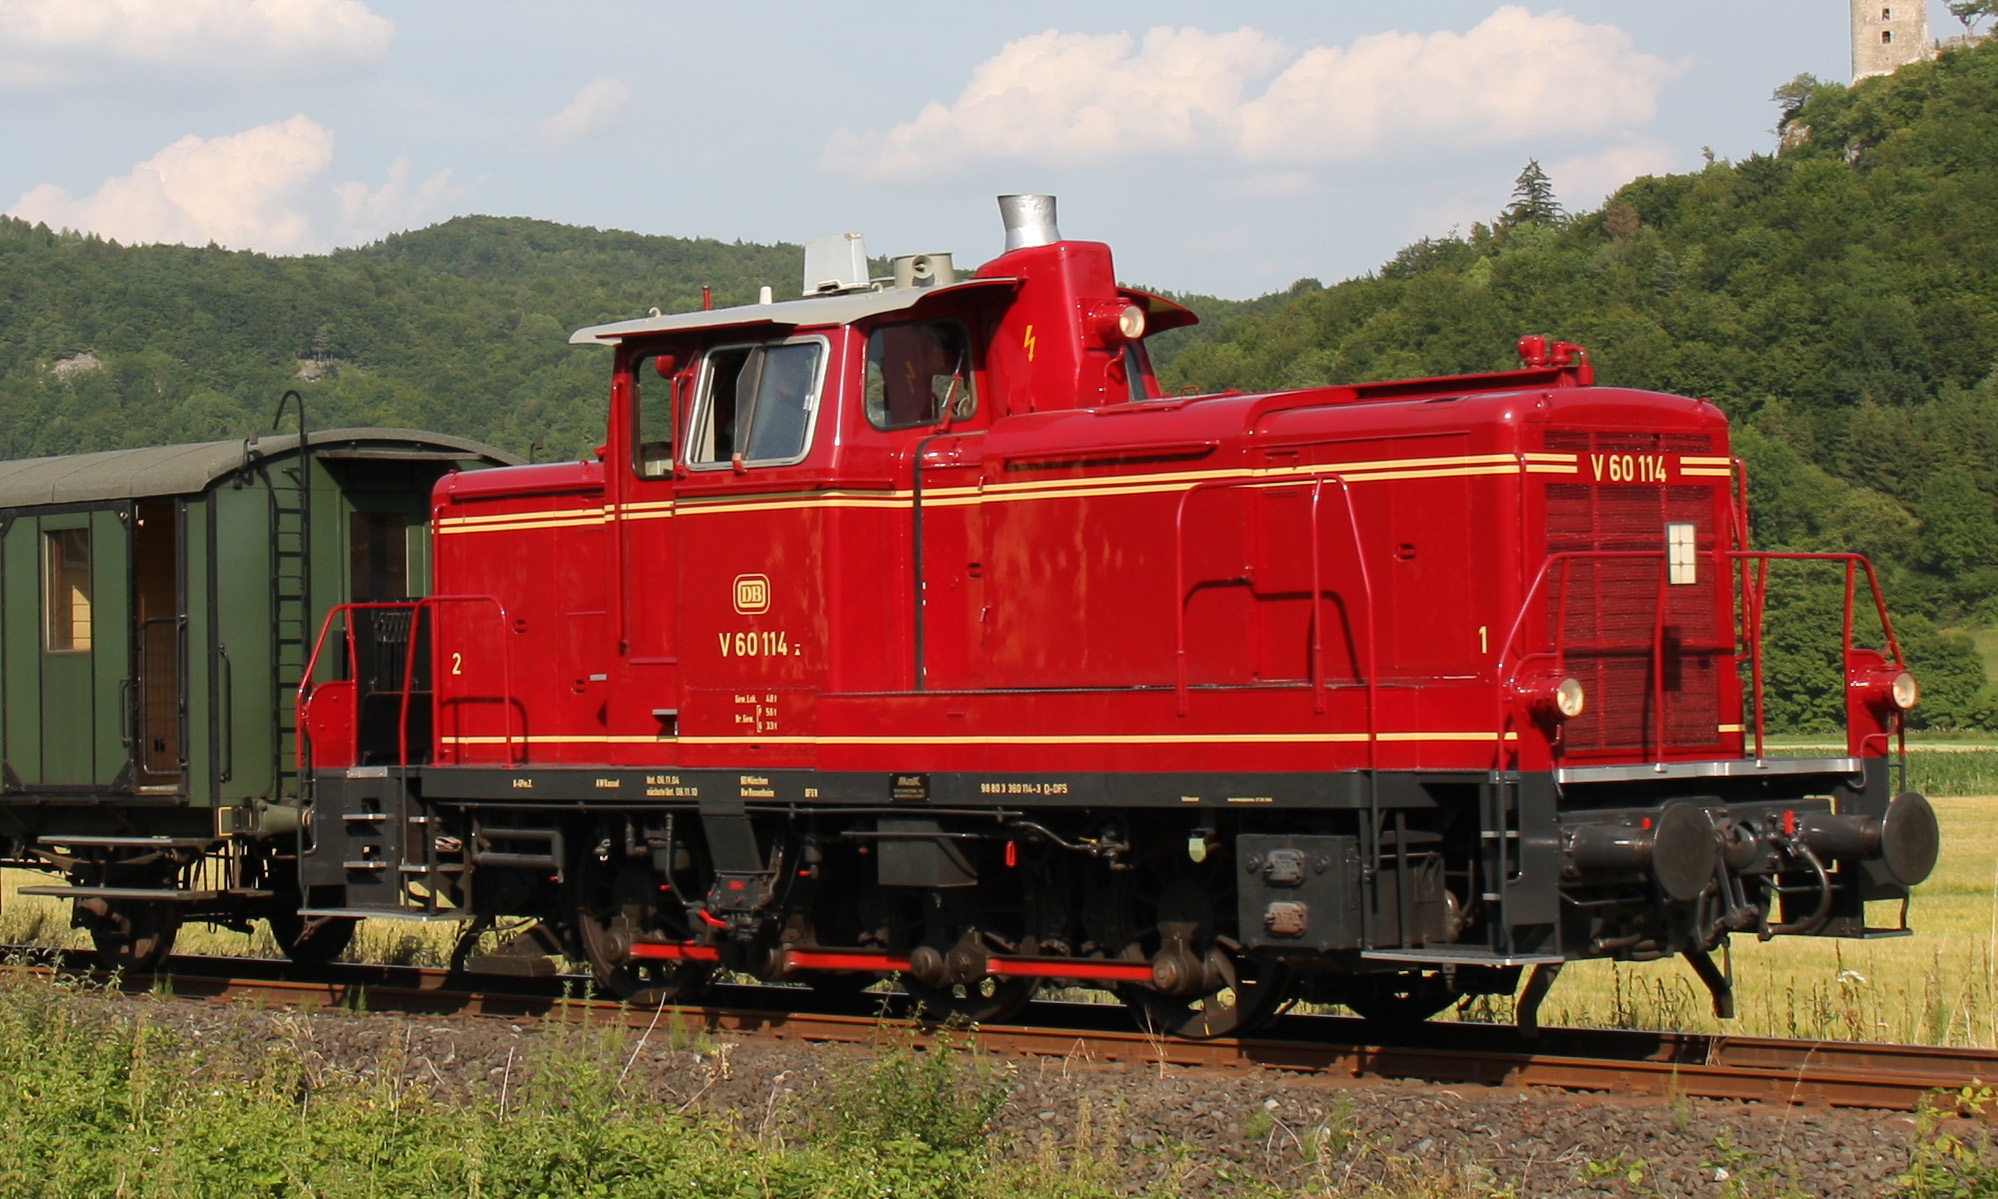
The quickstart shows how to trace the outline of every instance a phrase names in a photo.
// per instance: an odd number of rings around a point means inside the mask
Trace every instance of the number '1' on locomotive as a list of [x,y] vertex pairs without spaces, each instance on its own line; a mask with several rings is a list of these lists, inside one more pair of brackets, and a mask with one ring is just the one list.
[[[1526,336],[1519,370],[1263,393],[1162,394],[1145,342],[1196,318],[1170,299],[1117,285],[1108,247],[1059,236],[1051,197],[1004,197],[1005,252],[961,279],[947,255],[905,255],[875,279],[857,235],[810,243],[801,298],[647,317],[580,330],[572,341],[611,347],[608,439],[589,461],[448,473],[431,495],[429,596],[334,609],[299,697],[302,765],[296,850],[305,927],[385,914],[468,923],[537,917],[516,962],[559,951],[589,961],[606,989],[646,1004],[686,995],[719,970],[840,987],[892,974],[932,1012],[995,1020],[1050,983],[1115,989],[1154,1027],[1193,1037],[1241,1031],[1295,998],[1342,1003],[1372,1018],[1422,1018],[1463,997],[1514,993],[1529,1022],[1561,962],[1684,955],[1727,1010],[1729,935],[1884,935],[1867,923],[1929,874],[1938,846],[1932,809],[1904,786],[1898,733],[1915,696],[1869,564],[1856,556],[1751,551],[1745,486],[1721,411],[1697,399],[1598,385],[1581,348]],[[1776,757],[1763,746],[1760,653],[1766,575],[1803,556],[1845,579],[1847,621],[1826,633],[1845,670],[1846,749],[1836,756]]]

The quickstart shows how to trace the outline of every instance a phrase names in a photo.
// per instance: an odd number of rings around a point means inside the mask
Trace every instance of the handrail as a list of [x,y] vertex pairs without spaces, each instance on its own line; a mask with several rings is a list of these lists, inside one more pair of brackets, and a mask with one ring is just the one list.
[[1323,713],[1323,684],[1325,674],[1322,649],[1322,618],[1323,589],[1320,573],[1319,507],[1323,483],[1329,479],[1339,484],[1346,511],[1367,610],[1367,655],[1366,676],[1369,771],[1377,770],[1378,744],[1378,715],[1377,692],[1378,669],[1375,606],[1370,573],[1360,537],[1350,485],[1344,477],[1334,472],[1314,476],[1310,517],[1312,544],[1312,603],[1314,712]]
[[[1728,556],[1743,560],[1755,560],[1759,566],[1752,626],[1749,630],[1753,677],[1756,733],[1755,757],[1761,759],[1764,748],[1764,714],[1761,661],[1762,646],[1761,621],[1766,601],[1768,563],[1772,561],[1837,561],[1845,563],[1845,583],[1842,652],[1848,657],[1853,647],[1852,631],[1858,567],[1864,568],[1884,636],[1896,667],[1905,669],[1905,659],[1896,637],[1873,564],[1865,555],[1846,552],[1756,551],[1730,551]],[[1902,727],[1905,742],[1905,722]]]
[[[1506,671],[1507,657],[1518,640],[1529,612],[1553,569],[1559,564],[1565,582],[1568,562],[1579,559],[1602,560],[1655,560],[1665,564],[1667,550],[1656,551],[1600,550],[1559,551],[1546,555],[1524,595],[1505,637],[1499,644],[1498,656],[1494,665],[1494,699],[1497,711],[1494,745],[1494,769],[1504,769],[1505,731],[1511,715],[1508,697],[1520,668],[1527,662],[1543,657],[1553,657],[1558,671],[1563,658],[1566,644],[1565,627],[1565,606],[1557,612],[1557,627],[1553,650],[1524,653],[1512,664],[1511,674]],[[1658,637],[1654,621],[1654,655]]]
[[[1897,668],[1905,668],[1905,659],[1896,637],[1873,564],[1862,554],[1842,552],[1764,551],[1718,548],[1710,552],[1717,569],[1730,560],[1741,568],[1743,585],[1736,599],[1737,616],[1750,661],[1755,732],[1754,755],[1759,761],[1765,750],[1765,711],[1762,664],[1762,617],[1765,609],[1769,563],[1776,561],[1833,561],[1845,564],[1842,662],[1853,650],[1853,629],[1858,571],[1863,567],[1889,651]],[[1520,653],[1508,672],[1507,661],[1542,590],[1558,566],[1564,586],[1569,576],[1568,564],[1578,560],[1656,560],[1662,564],[1652,637],[1653,743],[1662,760],[1665,749],[1663,726],[1663,629],[1669,582],[1668,550],[1590,550],[1560,551],[1546,555],[1523,597],[1499,650],[1494,676],[1496,705],[1495,765],[1503,767],[1504,731],[1511,718],[1508,694],[1526,662],[1551,656],[1558,670],[1566,651],[1565,605],[1557,611],[1553,649]]]
[[[399,769],[407,770],[409,763],[408,727],[420,617],[425,609],[446,603],[490,603],[497,611],[501,632],[504,747],[509,765],[515,763],[512,703],[510,646],[504,635],[506,610],[501,600],[489,594],[432,595],[409,601],[350,603],[337,605],[328,612],[305,667],[296,702],[299,728],[305,730],[305,709],[313,689],[313,681],[324,646],[336,619],[350,612],[376,610],[407,610],[411,615],[398,724]],[[348,662],[357,661],[353,621],[343,620],[342,625]],[[305,746],[310,736],[299,738],[295,747],[300,775],[305,771]]]
[[[322,621],[322,625],[304,667],[295,702],[295,720],[299,733],[294,742],[295,766],[302,780],[306,767],[306,747],[310,738],[306,718],[306,707],[314,689],[313,682],[326,640],[336,621],[350,611],[371,610],[413,609],[411,602],[341,603],[330,609]],[[341,620],[347,662],[356,662],[357,655],[351,620]]]
[[1175,515],[1175,687],[1178,715],[1189,713],[1190,693],[1187,662],[1185,515],[1190,500],[1201,491],[1231,488],[1272,489],[1310,484],[1312,491],[1310,514],[1311,558],[1312,683],[1314,712],[1324,712],[1324,674],[1321,614],[1323,599],[1319,512],[1324,484],[1329,481],[1340,487],[1360,574],[1366,609],[1367,645],[1366,677],[1369,768],[1375,765],[1378,753],[1376,604],[1349,484],[1340,472],[1325,471],[1308,476],[1279,479],[1217,479],[1198,482],[1181,492]]

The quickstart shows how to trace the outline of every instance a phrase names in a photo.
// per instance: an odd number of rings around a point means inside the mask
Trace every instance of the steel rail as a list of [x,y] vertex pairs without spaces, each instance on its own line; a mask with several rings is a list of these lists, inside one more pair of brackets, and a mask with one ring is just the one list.
[[[960,1030],[960,1040],[990,1054],[1149,1066],[1276,1069],[1336,1085],[1383,1079],[1911,1111],[1927,1103],[1956,1108],[1961,1091],[1998,1081],[1998,1050],[1602,1029],[1546,1028],[1531,1037],[1513,1026],[1431,1021],[1387,1039],[1355,1018],[1287,1013],[1254,1037],[1195,1042],[1156,1036],[1133,1027],[1123,1005],[1040,1000],[1028,1010],[1033,1022]],[[120,989],[143,994],[165,983],[175,997],[227,1002],[248,1001],[299,1009],[393,1011],[577,1023],[615,1021],[643,1029],[667,1020],[682,1028],[780,1041],[867,1044],[916,1032],[915,1023],[889,1013],[904,997],[869,993],[832,997],[798,987],[723,984],[711,988],[699,1003],[640,1009],[591,996],[587,979],[452,975],[442,969],[341,964],[308,969],[268,959],[174,957],[168,973],[120,977]],[[84,954],[0,946],[11,962],[10,970],[95,977]]]

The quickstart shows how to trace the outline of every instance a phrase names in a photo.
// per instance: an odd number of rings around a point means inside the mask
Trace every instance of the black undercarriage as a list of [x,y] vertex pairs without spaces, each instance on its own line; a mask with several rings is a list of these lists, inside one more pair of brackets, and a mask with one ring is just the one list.
[[560,769],[356,768],[315,778],[299,858],[308,921],[391,915],[470,920],[475,929],[520,916],[540,921],[534,953],[559,950],[589,963],[608,990],[649,1003],[686,993],[717,971],[852,986],[895,972],[935,1011],[991,1020],[1060,981],[1116,989],[1159,1028],[1194,1037],[1236,1031],[1292,999],[1343,1004],[1379,1018],[1419,1018],[1470,995],[1514,993],[1526,968],[1536,970],[1519,1007],[1526,1021],[1563,961],[1686,955],[1726,1009],[1726,973],[1708,956],[1733,934],[1879,936],[1907,930],[1866,925],[1867,903],[1903,899],[1934,860],[1935,819],[1918,795],[1895,795],[1886,758],[1716,762],[1510,775],[1455,773],[1014,776]]

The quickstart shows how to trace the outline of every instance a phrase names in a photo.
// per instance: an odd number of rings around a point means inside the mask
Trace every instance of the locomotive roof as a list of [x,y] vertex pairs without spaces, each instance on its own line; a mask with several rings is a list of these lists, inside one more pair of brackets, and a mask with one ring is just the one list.
[[[300,440],[296,433],[262,437],[26,459],[0,462],[0,509],[199,493],[221,478],[256,462],[297,452]],[[494,465],[517,465],[523,460],[503,450],[465,438],[406,429],[382,428],[341,428],[310,433],[311,448],[322,457],[431,461],[480,461]]]
[[1017,278],[970,278],[951,284],[929,287],[892,287],[680,313],[661,314],[582,328],[572,334],[571,344],[615,344],[628,337],[676,330],[770,325],[783,326],[848,324],[874,315],[912,308],[930,297],[993,288],[1015,289],[1020,285]]
[[[1014,290],[1022,281],[1013,277],[973,277],[952,284],[923,288],[894,287],[716,309],[655,315],[582,328],[572,333],[570,344],[616,344],[630,337],[681,330],[847,324],[876,315],[913,308],[929,298],[945,294],[960,295],[973,290]],[[1133,288],[1118,287],[1118,295],[1146,310],[1150,330],[1158,331],[1197,324],[1200,319],[1191,310],[1163,296]]]

